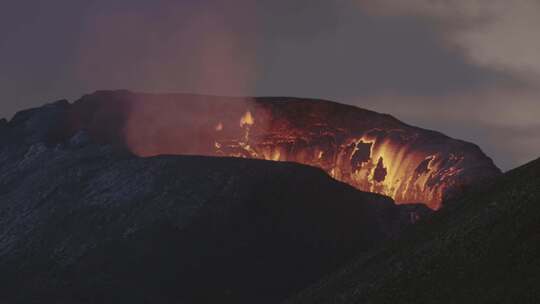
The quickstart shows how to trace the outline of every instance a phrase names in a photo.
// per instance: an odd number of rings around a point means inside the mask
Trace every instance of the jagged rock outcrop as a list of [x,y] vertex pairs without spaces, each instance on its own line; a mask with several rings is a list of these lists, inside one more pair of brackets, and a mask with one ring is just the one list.
[[125,91],[102,91],[80,98],[71,109],[71,126],[74,131],[85,129],[96,140],[125,146],[138,155],[145,156],[168,154],[193,154],[215,156],[227,156],[296,162],[321,168],[335,178],[362,190],[388,195],[398,203],[423,203],[433,209],[439,209],[443,202],[461,193],[464,188],[498,176],[501,172],[493,163],[476,145],[453,139],[439,133],[407,125],[390,116],[354,107],[327,101],[292,98],[234,98],[173,94],[138,94]]
[[389,197],[358,191],[350,186],[332,179],[320,169],[293,163],[193,156],[166,156],[140,158],[119,147],[96,144],[86,132],[80,130],[68,137],[65,128],[70,107],[64,101],[19,113],[4,128],[0,141],[0,292],[3,303],[263,303],[273,303],[308,285],[356,254],[367,251],[402,230],[404,215]]

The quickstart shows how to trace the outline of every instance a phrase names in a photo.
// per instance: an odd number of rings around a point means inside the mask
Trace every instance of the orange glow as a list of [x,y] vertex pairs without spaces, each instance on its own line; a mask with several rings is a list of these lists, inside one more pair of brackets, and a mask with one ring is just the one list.
[[254,123],[254,119],[250,111],[248,111],[241,117],[240,122],[240,127],[249,126],[253,125]]
[[[305,146],[300,148],[294,146],[299,137],[290,131],[280,129],[281,133],[273,134],[274,139],[261,139],[254,142],[250,137],[250,132],[255,123],[255,118],[249,110],[239,118],[240,127],[245,135],[235,139],[230,138],[222,143],[216,141],[214,154],[225,156],[255,158],[276,161],[291,161],[319,167],[326,171],[329,175],[341,181],[349,184],[361,190],[383,194],[392,197],[399,203],[424,203],[433,209],[438,209],[443,198],[443,194],[446,187],[444,180],[458,173],[453,167],[447,168],[444,172],[440,172],[440,166],[441,156],[413,150],[409,144],[393,140],[388,137],[370,134],[372,130],[361,136],[347,138],[332,150],[325,150],[320,147]],[[436,174],[443,183],[433,183],[432,181]],[[458,163],[460,158],[455,158],[453,162]]]

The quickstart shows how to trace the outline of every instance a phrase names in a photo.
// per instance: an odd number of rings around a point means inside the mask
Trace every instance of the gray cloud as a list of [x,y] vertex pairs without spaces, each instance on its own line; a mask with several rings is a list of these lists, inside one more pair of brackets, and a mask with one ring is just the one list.
[[536,0],[517,0],[513,1],[501,0],[412,0],[405,2],[401,2],[389,0],[361,1],[363,7],[376,14],[407,15],[430,17],[442,23],[448,38],[462,48],[466,55],[473,63],[485,66],[494,66],[500,69],[512,71],[526,77],[533,77],[536,82],[540,73],[540,39],[538,39],[538,31],[540,27],[540,3]]
[[502,0],[413,0],[405,2],[379,0],[358,2],[360,6],[372,15],[396,18],[403,16],[410,16],[429,19],[437,28],[438,36],[442,42],[441,47],[448,49],[456,49],[466,64],[505,75],[517,81],[514,85],[503,85],[494,83],[486,87],[470,87],[434,98],[416,95],[378,95],[370,101],[358,101],[383,111],[391,111],[401,117],[422,125],[443,130],[457,137],[464,138],[478,143],[494,156],[503,169],[508,169],[540,156],[540,132],[536,132],[538,128],[537,118],[540,113],[540,41],[537,37],[540,26],[540,2],[533,0],[506,1]]

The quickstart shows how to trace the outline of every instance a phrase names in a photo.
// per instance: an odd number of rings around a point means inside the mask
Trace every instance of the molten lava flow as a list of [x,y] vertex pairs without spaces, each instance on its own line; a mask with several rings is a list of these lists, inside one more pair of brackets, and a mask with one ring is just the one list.
[[[399,203],[424,203],[434,209],[438,209],[448,184],[447,180],[454,175],[459,173],[458,166],[462,158],[454,155],[446,157],[439,153],[430,153],[412,149],[411,145],[416,137],[407,136],[398,130],[385,131],[377,129],[372,129],[360,136],[351,136],[338,138],[338,134],[328,131],[320,133],[327,139],[326,143],[320,142],[320,138],[311,138],[286,128],[276,128],[276,131],[263,133],[251,139],[250,132],[256,127],[254,115],[248,110],[244,115],[240,117],[238,135],[215,141],[213,154],[235,157],[254,158],[277,161],[292,161],[322,168],[330,175],[361,190],[384,194],[393,198]],[[216,132],[221,132],[222,128],[216,128]]]

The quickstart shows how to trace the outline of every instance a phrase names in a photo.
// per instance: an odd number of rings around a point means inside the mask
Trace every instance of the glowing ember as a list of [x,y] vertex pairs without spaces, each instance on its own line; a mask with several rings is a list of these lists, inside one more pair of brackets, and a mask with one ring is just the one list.
[[241,117],[240,122],[240,127],[249,126],[253,125],[254,124],[254,120],[252,115],[250,111],[248,111],[244,114],[245,115]]
[[223,124],[220,122],[216,125],[215,130],[219,132],[223,130]]

